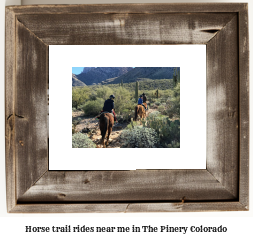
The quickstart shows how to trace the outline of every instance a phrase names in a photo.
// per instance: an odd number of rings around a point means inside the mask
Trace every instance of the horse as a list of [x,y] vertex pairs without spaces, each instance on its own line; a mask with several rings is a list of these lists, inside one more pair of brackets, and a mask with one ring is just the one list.
[[[114,124],[114,118],[112,114],[110,113],[102,113],[100,116],[99,125],[102,137],[101,140],[101,145],[105,148],[107,146],[108,146],[109,141],[109,137],[112,131],[112,128]],[[107,132],[107,137],[106,146],[104,140],[105,138]]]
[[[135,122],[137,119],[138,115],[139,115],[141,119],[146,117],[146,112],[143,106],[141,105],[137,105],[135,108]],[[145,106],[147,109],[147,104],[145,103],[143,103]]]
[[148,107],[146,102],[143,102],[144,107],[145,105],[146,111]]

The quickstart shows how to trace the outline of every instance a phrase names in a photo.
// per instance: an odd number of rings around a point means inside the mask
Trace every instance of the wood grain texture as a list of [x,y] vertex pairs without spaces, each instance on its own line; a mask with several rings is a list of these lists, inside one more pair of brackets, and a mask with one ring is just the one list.
[[[160,212],[248,210],[249,120],[249,88],[248,33],[247,4],[218,4],[171,4],[81,5],[62,5],[7,7],[6,12],[6,141],[7,199],[9,212],[35,213],[54,212]],[[48,44],[180,44],[182,43],[199,44],[207,44],[207,170],[148,170],[126,171],[47,171],[48,145],[47,105],[48,69]]]
[[150,15],[142,14],[69,14],[64,15],[58,14],[52,15],[28,15],[18,16],[19,21],[21,22],[45,43],[49,45],[107,45],[130,44],[136,45],[141,44],[205,44],[213,38],[217,32],[221,30],[236,14],[235,13],[221,14],[204,14],[148,14]]
[[9,7],[16,15],[35,14],[90,14],[101,13],[105,14],[124,13],[134,14],[138,13],[147,14],[173,13],[175,14],[180,13],[195,13],[218,12],[222,13],[231,12],[237,12],[244,8],[247,4],[241,3],[193,3],[189,4],[181,3],[160,3],[162,4],[157,3],[153,4],[107,4],[67,5],[42,5],[36,6],[32,5],[22,6],[13,6]]
[[237,17],[234,17],[207,45],[207,168],[221,184],[236,197],[238,197],[238,174],[239,170],[238,166],[239,140],[238,134],[239,120],[239,108],[238,102],[239,98],[238,77],[238,40]]
[[48,63],[47,58],[47,46],[40,40],[36,38],[32,32],[25,28],[23,24],[17,21],[16,24],[17,33],[16,52],[17,57],[16,72],[15,111],[16,115],[15,124],[15,138],[17,165],[16,169],[17,183],[17,198],[20,196],[34,184],[48,169],[47,156],[48,145],[47,144],[47,77],[46,64]]
[[247,211],[241,203],[237,202],[211,202],[203,203],[197,202],[193,203],[171,202],[170,203],[160,202],[161,203],[155,202],[157,203],[98,203],[68,204],[54,204],[50,203],[34,204],[26,204],[18,205],[10,212],[15,213],[125,213],[158,212],[202,212],[209,211],[207,212],[222,211]]
[[150,171],[146,170],[139,170],[135,171],[103,171],[71,172],[49,171],[31,188],[23,196],[19,198],[19,202],[63,202],[80,201],[84,202],[89,201],[157,201],[161,200],[180,201],[183,199],[188,201],[221,200],[232,200],[236,198],[206,170],[154,170]]
[[16,63],[15,65],[16,60],[15,49],[15,16],[13,12],[6,8],[6,33],[5,48],[7,53],[5,60],[5,142],[6,164],[6,184],[7,206],[7,211],[10,211],[16,204],[16,196],[15,189],[16,191],[15,170],[15,151],[14,144],[15,146],[14,139],[15,134],[14,131],[15,122],[14,99],[13,97],[15,89],[14,87],[15,85],[15,69]]
[[240,150],[239,151],[240,164],[239,165],[239,200],[244,206],[248,207],[249,205],[249,152],[249,99],[249,46],[248,23],[248,5],[245,4],[243,9],[238,13],[239,21],[239,74],[239,119],[240,125],[239,146]]

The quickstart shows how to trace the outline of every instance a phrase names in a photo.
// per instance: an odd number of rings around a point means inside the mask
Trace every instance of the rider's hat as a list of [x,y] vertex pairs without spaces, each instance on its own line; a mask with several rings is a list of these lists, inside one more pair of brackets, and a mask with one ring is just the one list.
[[143,97],[143,95],[140,95],[140,97]]
[[113,98],[114,100],[115,96],[114,95],[110,95],[109,99],[110,97],[110,99]]

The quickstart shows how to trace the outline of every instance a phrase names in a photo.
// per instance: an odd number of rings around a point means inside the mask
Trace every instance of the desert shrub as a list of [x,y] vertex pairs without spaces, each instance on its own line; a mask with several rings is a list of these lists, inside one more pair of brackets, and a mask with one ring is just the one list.
[[73,87],[72,90],[72,107],[75,107],[77,110],[78,106],[79,106],[87,101],[89,97],[90,93],[90,88],[86,86],[84,87]]
[[151,128],[155,130],[160,140],[160,143],[164,144],[165,142],[171,144],[172,142],[177,143],[175,142],[180,142],[180,122],[179,120],[171,121],[168,117],[161,115],[161,113],[157,111],[154,112],[149,114],[149,116],[143,124],[145,126],[149,128]]
[[180,148],[180,144],[181,143],[172,141],[171,144],[167,144],[167,148]]
[[93,101],[97,99],[97,95],[96,92],[92,91],[92,92],[89,96],[89,100],[92,100]]
[[133,117],[134,119],[134,111],[126,111],[128,112],[124,112],[119,115],[116,116],[118,121],[118,122],[122,123],[123,122],[130,122]]
[[157,139],[157,135],[154,129],[144,127],[140,126],[136,126],[131,130],[124,130],[121,134],[121,138],[123,139],[124,143],[123,147],[134,148],[155,148],[155,146],[158,140]]
[[161,105],[158,107],[158,111],[162,113],[165,111],[165,106]]
[[89,101],[82,107],[84,108],[82,108],[85,113],[85,115],[90,116],[94,116],[100,113],[102,109],[104,104],[104,100],[100,98],[98,99],[93,101]]
[[140,124],[138,121],[135,121],[131,120],[131,121],[127,126],[125,129],[127,130],[131,130],[135,127]]
[[72,135],[72,148],[95,148],[96,146],[94,142],[93,144],[93,141],[86,135],[88,134],[76,133]]
[[76,124],[72,124],[72,135],[76,133]]
[[114,100],[115,106],[115,111],[117,114],[121,114],[125,112],[125,113],[130,111],[133,110],[133,109],[136,104],[130,99],[132,99],[130,91],[123,87],[119,87],[114,89],[115,101]]
[[101,98],[105,100],[109,98],[109,96],[113,94],[113,90],[110,87],[106,86],[101,86],[96,89],[96,93],[94,93],[94,95],[96,94],[96,98]]
[[161,113],[159,111],[155,111],[150,113],[148,118],[153,119],[157,117],[160,117],[161,115]]
[[176,87],[174,89],[172,97],[169,98],[167,102],[168,108],[166,113],[168,114],[170,118],[179,118],[180,116],[180,83],[178,83]]

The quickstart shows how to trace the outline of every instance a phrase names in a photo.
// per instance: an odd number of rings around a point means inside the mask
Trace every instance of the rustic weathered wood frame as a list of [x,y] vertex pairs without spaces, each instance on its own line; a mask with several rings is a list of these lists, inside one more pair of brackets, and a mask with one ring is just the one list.
[[[92,5],[62,5],[18,6],[6,7],[6,166],[7,194],[7,210],[14,213],[77,212],[128,212],[211,211],[248,210],[249,196],[249,66],[248,19],[247,4],[217,3],[213,4],[158,4]],[[48,171],[47,97],[48,77],[48,48],[49,44],[81,44],[85,45],[106,44],[207,44],[207,170],[148,170],[126,171]],[[197,143],[193,143],[197,150]]]

